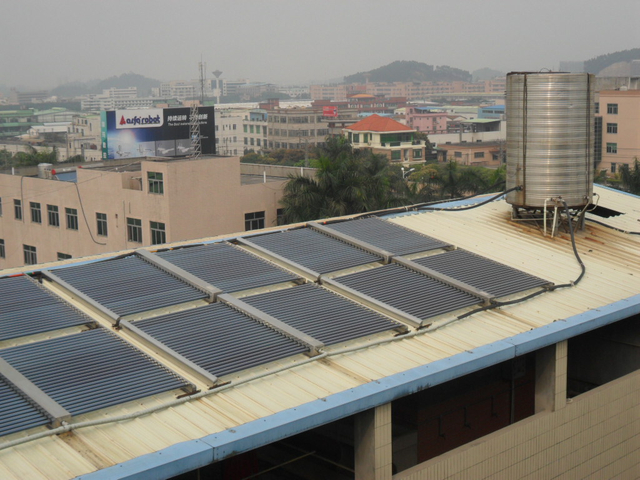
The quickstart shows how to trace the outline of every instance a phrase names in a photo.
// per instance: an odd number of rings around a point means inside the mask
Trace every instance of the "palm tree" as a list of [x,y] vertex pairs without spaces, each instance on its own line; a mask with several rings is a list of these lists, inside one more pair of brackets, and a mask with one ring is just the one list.
[[406,201],[397,187],[393,173],[385,157],[374,154],[367,150],[354,150],[345,138],[327,138],[327,146],[319,150],[319,158],[314,161],[314,165],[317,169],[315,178],[308,178],[297,175],[291,177],[285,188],[281,203],[284,208],[285,221],[290,223],[371,211],[403,205]]

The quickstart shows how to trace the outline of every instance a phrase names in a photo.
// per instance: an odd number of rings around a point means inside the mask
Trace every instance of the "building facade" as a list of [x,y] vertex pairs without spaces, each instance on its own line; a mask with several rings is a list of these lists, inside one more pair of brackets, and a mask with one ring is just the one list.
[[424,163],[426,152],[425,140],[416,140],[417,131],[392,119],[374,114],[344,129],[343,133],[355,149],[368,149],[374,153],[386,156],[391,162],[414,163]]
[[635,160],[640,160],[640,90],[600,91],[599,96],[599,102],[596,107],[596,117],[600,117],[602,133],[601,150],[601,161],[598,168],[606,170],[611,174],[616,174],[622,164],[632,165]]
[[257,229],[277,225],[278,204],[287,175],[275,178],[266,175],[242,175],[239,157],[211,157],[196,160],[160,161],[143,161],[127,167],[95,168],[79,168],[69,172],[53,170],[49,178],[0,174],[0,193],[1,197],[0,236],[1,243],[0,268],[79,257],[140,246],[177,241],[244,230],[246,215],[251,216]]
[[268,111],[268,149],[303,149],[315,146],[321,146],[325,144],[325,140],[328,135],[339,133],[338,129],[358,121],[357,110],[353,109],[336,107],[329,110],[322,106],[308,107],[280,108],[278,100],[260,105]]

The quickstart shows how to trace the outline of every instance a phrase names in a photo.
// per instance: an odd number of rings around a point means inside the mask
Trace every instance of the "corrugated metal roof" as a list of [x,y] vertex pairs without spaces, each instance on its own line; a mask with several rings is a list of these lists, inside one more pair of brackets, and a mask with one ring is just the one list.
[[273,252],[319,273],[326,273],[382,260],[381,258],[337,240],[307,228],[293,230],[250,237],[250,241]]
[[0,356],[23,375],[72,414],[76,415],[119,404],[164,392],[185,387],[188,384],[122,340],[104,329],[100,328],[63,337],[23,345],[0,350]]
[[245,302],[321,341],[328,345],[397,328],[401,325],[374,312],[314,284],[303,285],[243,298]]
[[165,273],[137,257],[126,257],[119,259],[99,262],[56,270],[56,275],[83,293],[122,316],[200,299],[207,298],[206,294]]
[[[218,438],[235,438],[243,445],[258,445],[276,431],[264,431],[266,425],[276,425],[277,432],[285,434],[312,424],[309,418],[295,414],[303,411],[322,421],[330,421],[349,412],[331,401],[337,394],[346,403],[356,388],[385,391],[388,377],[397,374],[404,378],[406,371],[424,366],[429,370],[441,359],[448,365],[453,356],[468,356],[468,362],[475,362],[479,355],[465,352],[499,342],[514,345],[510,339],[515,335],[526,335],[543,340],[564,328],[569,322],[582,332],[597,320],[619,315],[620,305],[628,305],[631,310],[638,308],[640,285],[640,236],[627,235],[587,222],[586,231],[576,233],[577,248],[586,266],[586,275],[577,286],[549,292],[524,302],[478,313],[457,322],[454,314],[434,323],[437,329],[424,329],[418,335],[345,353],[340,353],[301,365],[286,358],[266,368],[260,367],[235,375],[234,380],[247,379],[247,383],[230,385],[207,396],[129,420],[121,419],[108,424],[76,429],[72,436],[54,435],[0,451],[0,478],[69,478],[121,463],[118,471],[127,471],[127,462],[138,457],[145,462],[160,462],[169,455],[146,455],[178,444],[202,446],[203,442],[188,442],[210,436],[207,445],[218,444]],[[580,272],[567,233],[555,238],[543,237],[536,226],[510,221],[510,205],[499,201],[472,210],[456,212],[427,212],[395,216],[390,221],[557,284],[575,279]],[[637,223],[640,198],[596,187],[604,206],[626,212],[624,216],[605,220]],[[130,414],[135,410],[156,406],[166,398],[139,399],[136,406],[115,406],[108,410],[87,414],[87,418],[95,419],[107,416]],[[217,459],[236,450],[229,439],[228,447],[216,450]],[[249,377],[258,373],[278,372],[259,378]],[[592,322],[583,328],[583,317]]]
[[398,265],[390,264],[380,267],[362,271],[336,278],[336,281],[373,298],[422,319],[426,319],[466,307],[482,303],[480,299],[471,295]]
[[28,400],[24,398],[16,391],[0,376],[0,436],[22,431],[31,428],[44,425],[49,423],[49,418],[33,406]]
[[483,290],[496,297],[500,297],[520,292],[537,287],[550,284],[550,282],[515,269],[464,250],[456,250],[413,260],[418,264],[432,269]]
[[0,340],[6,340],[51,331],[68,327],[93,323],[93,320],[82,315],[61,300],[40,287],[26,276],[0,279]]
[[304,346],[267,327],[223,304],[213,304],[199,308],[134,322],[134,325],[211,373],[218,377],[306,351]]
[[226,292],[234,292],[294,280],[296,276],[266,261],[228,243],[224,242],[213,244],[179,249],[156,253],[161,257]]
[[338,232],[343,233],[368,243],[392,253],[402,255],[431,250],[448,246],[449,244],[434,238],[422,235],[414,231],[399,226],[377,217],[368,218],[332,223],[325,226]]

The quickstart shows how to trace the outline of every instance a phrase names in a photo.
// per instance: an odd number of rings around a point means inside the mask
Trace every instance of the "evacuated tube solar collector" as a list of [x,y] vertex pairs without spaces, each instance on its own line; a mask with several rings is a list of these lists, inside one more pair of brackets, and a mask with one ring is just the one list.
[[570,208],[581,210],[591,203],[593,193],[594,103],[594,76],[589,74],[512,72],[507,75],[507,96],[506,101],[507,123],[507,190],[521,185],[522,189],[508,192],[506,199],[514,208],[514,217],[521,217],[557,206],[559,199],[564,200]]

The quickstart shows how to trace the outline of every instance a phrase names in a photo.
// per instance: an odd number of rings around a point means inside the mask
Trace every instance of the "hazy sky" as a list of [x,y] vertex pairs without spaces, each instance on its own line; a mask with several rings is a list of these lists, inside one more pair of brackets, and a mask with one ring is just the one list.
[[640,0],[617,0],[613,2],[598,0],[394,0],[252,0],[167,1],[162,0],[2,0],[0,7],[0,85],[49,88],[68,81],[83,81],[131,72],[162,80],[197,78],[200,58],[207,63],[208,78],[216,68],[223,72],[222,78],[289,83],[321,81],[375,68],[397,60],[413,60],[435,65],[447,65],[471,71],[485,66],[503,71],[556,69],[560,60],[585,60],[601,54],[640,47]]

